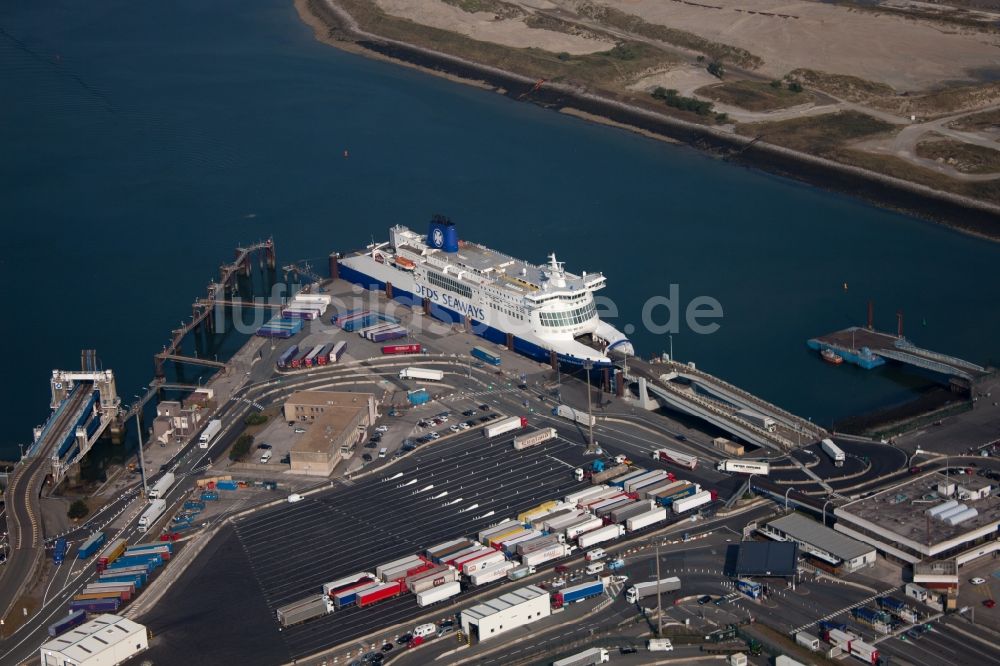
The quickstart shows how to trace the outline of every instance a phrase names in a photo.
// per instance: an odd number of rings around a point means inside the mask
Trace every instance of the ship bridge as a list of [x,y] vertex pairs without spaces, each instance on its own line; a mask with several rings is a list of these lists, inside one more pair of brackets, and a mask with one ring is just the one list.
[[116,389],[115,377],[112,370],[96,370],[96,358],[90,353],[84,352],[84,370],[78,371],[53,370],[50,382],[52,413],[46,423],[35,428],[33,442],[25,453],[25,457],[49,459],[54,486],[62,481],[68,469],[77,463],[90,449],[107,427],[115,420],[121,405]]
[[[640,399],[646,402],[650,396],[667,407],[701,419],[748,443],[782,452],[813,443],[827,436],[826,431],[807,420],[790,413],[748,392],[692,366],[671,361],[651,363],[638,359],[628,358],[629,379],[640,380]],[[761,425],[761,419],[771,419],[774,428],[766,428]],[[748,418],[747,411],[761,418]]]

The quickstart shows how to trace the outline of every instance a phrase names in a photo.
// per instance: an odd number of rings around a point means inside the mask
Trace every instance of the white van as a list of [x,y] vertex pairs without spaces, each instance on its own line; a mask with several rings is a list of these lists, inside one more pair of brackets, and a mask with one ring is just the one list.
[[590,575],[597,574],[604,571],[606,565],[602,562],[597,562],[588,565],[585,570],[586,574]]
[[264,464],[268,463],[272,456],[271,450],[267,449],[262,454],[260,458],[260,464]]
[[437,628],[435,624],[431,623],[428,623],[416,626],[411,634],[415,637],[418,636],[425,637],[437,634]]
[[387,448],[384,447],[380,449],[378,456],[380,458],[385,458],[387,454]]
[[601,548],[597,548],[587,552],[585,557],[588,562],[594,562],[605,558],[607,554],[605,550]]

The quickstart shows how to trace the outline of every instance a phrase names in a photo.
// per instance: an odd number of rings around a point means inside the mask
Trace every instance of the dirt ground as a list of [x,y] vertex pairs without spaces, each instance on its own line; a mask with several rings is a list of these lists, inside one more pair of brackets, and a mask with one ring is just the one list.
[[[846,74],[889,84],[900,92],[928,89],[945,81],[970,79],[970,70],[994,68],[997,63],[1000,35],[949,26],[945,27],[892,15],[880,15],[829,4],[779,0],[603,0],[603,4],[656,23],[691,32],[711,40],[744,48],[765,60],[760,72],[778,78],[793,69],[805,67],[827,72]],[[577,0],[555,0],[556,4],[569,10],[577,4]]]
[[562,52],[577,55],[606,51],[614,47],[614,41],[595,39],[548,30],[533,28],[526,25],[523,18],[499,19],[491,12],[468,12],[439,0],[377,0],[378,6],[388,14],[430,26],[458,33],[479,40],[517,48],[537,48],[556,53]]

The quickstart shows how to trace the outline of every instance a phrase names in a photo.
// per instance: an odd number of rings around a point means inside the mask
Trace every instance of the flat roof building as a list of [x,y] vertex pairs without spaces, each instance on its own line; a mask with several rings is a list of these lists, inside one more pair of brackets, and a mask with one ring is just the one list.
[[503,633],[534,622],[551,614],[551,604],[549,594],[536,586],[531,585],[486,601],[461,612],[461,629],[475,641],[483,641]]
[[290,468],[293,473],[328,477],[341,459],[352,454],[358,441],[364,437],[367,428],[374,423],[376,416],[374,395],[367,393],[320,391],[300,391],[292,394],[283,405],[286,421],[307,423],[306,430],[292,446],[290,452]]
[[120,616],[108,614],[103,614],[43,644],[40,649],[41,666],[113,666],[120,664],[148,648],[148,634],[144,626]]
[[793,542],[770,542],[746,541],[727,547],[725,570],[726,575],[734,577],[754,576],[765,577],[793,577],[797,571],[798,545]]
[[[977,558],[1000,549],[997,533],[1000,522],[1000,499],[981,485],[934,472],[915,477],[890,488],[834,509],[837,531],[873,546],[888,557],[912,565],[925,560],[942,560],[954,558],[958,567]],[[966,492],[959,493],[961,485]]]
[[825,526],[799,513],[792,513],[767,524],[758,530],[764,535],[777,541],[789,541],[798,543],[800,550],[832,565],[838,567],[842,566],[846,571],[854,571],[874,564],[876,560],[876,550],[872,545],[863,543]]

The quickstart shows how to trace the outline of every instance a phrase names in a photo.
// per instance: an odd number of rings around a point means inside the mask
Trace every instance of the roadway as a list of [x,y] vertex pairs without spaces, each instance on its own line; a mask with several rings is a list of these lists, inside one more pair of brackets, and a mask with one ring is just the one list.
[[44,555],[43,528],[38,500],[42,491],[44,481],[51,468],[51,449],[64,439],[90,392],[77,390],[70,397],[45,437],[31,457],[24,458],[15,469],[14,477],[5,494],[6,520],[9,543],[6,565],[0,571],[0,616],[4,617],[22,593],[38,560]]

